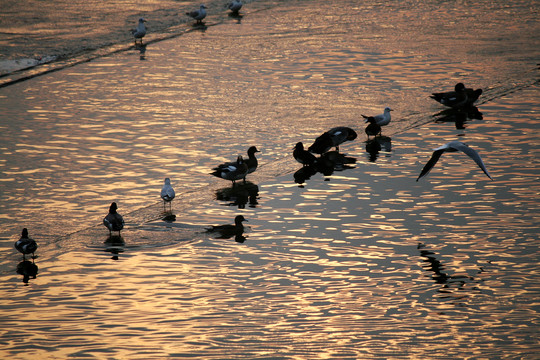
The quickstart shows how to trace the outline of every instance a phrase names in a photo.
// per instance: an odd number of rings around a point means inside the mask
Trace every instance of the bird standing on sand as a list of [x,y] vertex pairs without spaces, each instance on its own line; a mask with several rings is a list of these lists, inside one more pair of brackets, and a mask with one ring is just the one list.
[[163,187],[162,187],[160,195],[164,202],[164,208],[166,203],[169,203],[170,207],[172,207],[171,201],[175,198],[175,192],[170,182],[170,178],[165,178]]
[[200,24],[202,20],[206,17],[207,14],[205,9],[207,9],[207,7],[203,4],[201,4],[199,10],[195,10],[188,12],[185,14],[191,17],[197,21],[198,22],[195,23]]
[[393,111],[390,107],[385,107],[383,114],[381,114],[374,116],[370,116],[362,115],[362,116],[365,120],[365,122],[370,122],[367,120],[371,117],[373,117],[378,125],[382,127],[388,125],[391,121],[391,116],[390,112]]
[[437,162],[444,152],[451,152],[462,151],[475,161],[485,174],[492,180],[493,180],[486,168],[481,158],[477,152],[464,143],[457,141],[452,141],[438,148],[436,148],[431,157],[422,170],[420,174],[416,180],[417,181],[422,177],[428,174]]
[[145,19],[141,17],[139,20],[138,25],[136,29],[132,29],[131,31],[134,37],[135,41],[136,44],[138,39],[139,40],[142,45],[142,39],[146,34],[146,28],[144,23],[147,21]]
[[30,238],[29,237],[27,228],[23,228],[21,236],[19,240],[15,242],[14,246],[17,250],[23,254],[23,259],[25,259],[25,255],[28,254],[32,253],[32,258],[34,258],[34,253],[37,249],[38,245],[37,245],[36,241]]
[[247,221],[242,215],[237,215],[234,220],[235,224],[234,225],[230,224],[212,226],[206,229],[208,232],[217,233],[221,236],[217,237],[226,239],[235,236],[242,235],[244,231],[244,227],[242,222]]
[[124,225],[124,221],[122,216],[118,213],[117,212],[117,204],[114,202],[112,202],[109,209],[109,213],[107,215],[103,220],[103,223],[109,230],[111,236],[112,232],[113,231],[117,231],[120,236],[120,231],[123,229]]

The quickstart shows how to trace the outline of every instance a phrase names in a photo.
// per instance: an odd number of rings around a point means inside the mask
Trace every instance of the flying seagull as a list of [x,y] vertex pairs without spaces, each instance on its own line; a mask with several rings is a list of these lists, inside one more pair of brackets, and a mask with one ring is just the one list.
[[416,180],[417,181],[422,177],[428,174],[437,162],[444,152],[451,152],[462,151],[474,160],[477,164],[490,179],[493,180],[486,168],[481,158],[478,153],[467,145],[459,141],[452,141],[444,145],[435,149],[430,160],[426,164],[422,170],[420,174]]

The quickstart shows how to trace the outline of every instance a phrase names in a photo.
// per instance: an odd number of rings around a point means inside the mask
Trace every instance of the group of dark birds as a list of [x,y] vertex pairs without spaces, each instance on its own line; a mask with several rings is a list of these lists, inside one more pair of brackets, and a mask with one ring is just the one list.
[[[312,145],[305,149],[302,142],[298,142],[293,149],[293,156],[303,167],[304,172],[309,168],[330,163],[332,168],[337,164],[344,165],[356,162],[354,158],[347,157],[339,152],[339,146],[345,142],[355,140],[359,135],[350,127],[340,126],[332,128],[316,138]],[[247,151],[246,160],[240,154],[235,161],[223,163],[212,169],[211,175],[231,181],[234,187],[238,180],[246,181],[246,176],[256,170],[258,166],[258,161],[255,155],[259,150],[254,146],[250,146]],[[448,107],[460,110],[472,106],[482,93],[481,89],[474,90],[466,88],[462,83],[458,83],[455,87],[454,91],[437,93],[433,93],[430,97]],[[416,181],[429,173],[443,153],[461,151],[473,159],[486,175],[492,179],[481,158],[476,151],[460,141],[452,141],[435,149],[430,159],[423,168]],[[234,224],[229,224],[209,227],[206,231],[218,233],[219,238],[229,238],[234,236],[239,243],[246,239],[243,236],[244,229],[243,222],[247,220],[241,215],[237,215]],[[386,107],[382,114],[374,116],[362,116],[368,124],[364,130],[369,140],[370,136],[382,136],[382,126],[388,125],[391,120],[391,108]],[[118,237],[124,226],[124,219],[117,211],[117,205],[114,201],[110,206],[108,214],[103,218],[103,224],[109,231],[109,236],[112,237],[112,232],[118,232]],[[15,242],[15,248],[23,254],[23,260],[25,260],[25,255],[32,254],[32,260],[38,244],[28,236],[28,230],[24,228],[19,240]],[[171,203],[176,195],[169,178],[165,178],[160,194],[165,208],[167,203],[171,209]],[[335,147],[335,151],[330,150]]]
[[[306,150],[302,142],[298,142],[293,149],[293,156],[303,167],[302,172],[306,173],[308,169],[317,166],[323,167],[329,164],[332,170],[337,165],[345,167],[356,160],[339,153],[339,146],[345,142],[354,140],[359,136],[351,127],[339,126],[322,133]],[[260,151],[252,145],[247,151],[247,159],[240,156],[234,161],[221,164],[213,169],[212,175],[233,182],[233,188],[237,180],[242,180],[246,183],[246,176],[257,169],[258,161],[254,154]],[[453,91],[447,92],[434,93],[429,97],[450,108],[465,112],[471,109],[482,93],[481,89],[466,88],[463,83],[457,83]],[[444,152],[451,152],[462,151],[474,160],[486,175],[491,179],[491,177],[477,152],[460,141],[452,141],[434,150],[432,156],[422,170],[416,181],[428,174]],[[21,269],[27,282],[28,274],[37,273],[37,267],[32,263],[25,261],[25,255],[32,254],[32,259],[36,258],[34,254],[38,247],[37,242],[29,237],[28,230],[24,227],[20,239],[16,241],[14,246],[23,256],[23,265],[30,269]],[[245,239],[242,235],[244,231],[243,222],[247,221],[241,214],[235,217],[234,224],[219,225],[210,227],[206,231],[217,233],[220,238],[230,238],[234,236],[237,242],[241,242]],[[367,124],[365,131],[368,141],[371,136],[377,137],[382,135],[382,127],[388,125],[391,121],[391,108],[386,107],[382,114],[374,116],[362,116]],[[108,214],[103,218],[103,224],[109,231],[109,236],[112,237],[112,232],[118,232],[118,237],[124,226],[124,219],[117,211],[117,205],[114,201],[110,206]],[[161,192],[161,197],[171,210],[171,203],[175,196],[175,192],[170,183],[170,179],[166,177]],[[147,33],[145,18],[139,18],[137,27],[131,31],[136,43],[142,44],[142,39]],[[185,13],[200,24],[207,14],[205,5],[201,4],[199,9]],[[238,16],[243,3],[239,0],[234,0],[226,5],[232,15]],[[330,150],[335,147],[335,151]]]

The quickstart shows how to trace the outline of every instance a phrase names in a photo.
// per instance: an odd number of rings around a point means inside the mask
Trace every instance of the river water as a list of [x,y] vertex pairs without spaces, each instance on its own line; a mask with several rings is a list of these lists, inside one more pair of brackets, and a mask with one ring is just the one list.
[[[538,1],[363,1],[256,1],[245,4],[241,17],[229,17],[222,3],[210,2],[205,26],[195,26],[182,14],[199,4],[183,2],[110,2],[49,2],[38,16],[13,4],[2,18],[6,35],[1,43],[4,75],[0,78],[0,225],[1,358],[202,358],[206,359],[403,358],[536,358],[539,349],[539,170]],[[302,140],[307,146],[319,135],[333,126],[351,126],[360,136],[339,150],[356,161],[309,174],[292,158],[293,145]],[[476,106],[482,115],[459,122],[428,94],[449,90],[458,82],[485,89]],[[251,144],[258,147],[259,168],[239,187],[209,175],[213,167],[244,153]],[[480,152],[493,182],[463,153],[445,153],[428,176],[415,181],[434,148],[453,140],[461,140]],[[361,114],[380,114],[386,105],[394,108],[392,123],[384,128],[378,152],[366,140]],[[205,232],[206,226],[231,222],[238,213],[246,216],[248,228],[241,239],[221,239]],[[121,242],[111,240],[101,222],[113,200],[126,220]],[[12,248],[24,226],[40,244],[33,267]],[[125,30],[144,15],[150,28],[143,47],[134,47]],[[177,194],[169,213],[158,196],[164,177],[170,177]],[[55,61],[17,72],[11,66],[36,57]],[[99,19],[98,31],[80,35],[92,20]],[[65,8],[66,17],[53,9]]]

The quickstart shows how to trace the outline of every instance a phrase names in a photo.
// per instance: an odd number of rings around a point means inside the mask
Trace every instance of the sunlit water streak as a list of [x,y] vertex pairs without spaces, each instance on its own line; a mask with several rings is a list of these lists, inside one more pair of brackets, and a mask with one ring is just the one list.
[[[324,2],[313,8],[299,1],[201,31],[148,45],[144,62],[136,50],[110,56],[4,88],[0,94],[2,117],[1,271],[3,302],[2,357],[199,358],[250,358],[483,357],[534,357],[538,342],[538,182],[538,85],[525,51],[519,67],[505,53],[513,43],[478,65],[479,54],[493,51],[493,40],[470,35],[471,47],[445,36],[442,47],[431,49],[435,39],[423,34],[424,42],[409,41],[394,31],[409,24],[406,5],[372,3],[333,14]],[[292,147],[298,140],[308,143],[334,124],[358,128],[359,140],[341,147],[357,164],[329,175],[316,174],[298,185],[292,174],[301,166],[292,159]],[[471,120],[458,130],[452,122],[432,124],[433,115],[442,109],[426,95],[465,78],[467,85],[485,87],[487,102],[481,97],[483,120]],[[245,152],[250,144],[259,147],[261,167],[239,191],[231,191],[229,183],[209,176],[210,168]],[[361,113],[379,113],[387,103],[396,109],[393,123],[383,130],[387,140],[376,158],[366,153]],[[426,179],[414,181],[435,147],[459,138],[479,151],[495,181],[490,181],[468,157],[461,153],[445,154]],[[11,247],[23,223],[38,241],[37,275],[25,287],[15,269],[21,258]],[[249,219],[245,242],[214,238],[203,229],[210,224],[230,223],[239,212]],[[112,200],[117,200],[126,219],[125,243],[111,241],[100,222]],[[158,192],[165,176],[171,177],[178,194],[172,208],[177,221],[167,223]],[[387,24],[375,28],[374,12],[394,6]],[[451,11],[458,27],[472,17],[486,19],[471,8],[467,15]],[[421,31],[439,29],[440,22],[423,20]],[[459,63],[446,60],[458,50]],[[478,27],[492,37],[494,30]],[[444,18],[450,9],[436,14]]]

